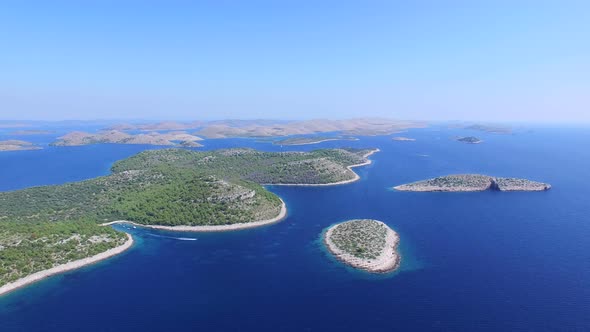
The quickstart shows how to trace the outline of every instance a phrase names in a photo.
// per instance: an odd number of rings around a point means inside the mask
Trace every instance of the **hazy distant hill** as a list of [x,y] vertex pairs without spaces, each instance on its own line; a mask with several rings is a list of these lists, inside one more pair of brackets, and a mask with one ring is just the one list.
[[168,146],[178,145],[195,147],[203,146],[196,142],[202,140],[201,138],[181,131],[164,133],[152,132],[145,134],[129,134],[121,131],[113,130],[101,132],[95,134],[75,131],[67,134],[58,138],[56,142],[52,143],[53,146],[73,146],[110,143],[111,144],[142,144]]
[[207,124],[194,134],[209,138],[246,137],[265,137],[316,134],[317,133],[338,132],[349,135],[386,135],[412,128],[426,127],[426,124],[421,122],[392,120],[388,119],[359,119],[337,120],[318,119],[313,120],[271,123],[267,120],[259,122],[243,123],[238,124],[234,123],[218,122]]

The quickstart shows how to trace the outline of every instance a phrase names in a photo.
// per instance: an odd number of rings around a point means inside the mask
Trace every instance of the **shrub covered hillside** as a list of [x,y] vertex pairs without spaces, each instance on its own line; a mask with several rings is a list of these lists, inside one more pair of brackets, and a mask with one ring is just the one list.
[[118,162],[113,166],[111,175],[84,181],[55,186],[36,187],[18,191],[0,193],[0,220],[27,221],[31,222],[76,220],[82,218],[88,218],[96,222],[102,222],[125,219],[145,224],[164,225],[219,225],[250,222],[272,218],[279,214],[281,203],[278,197],[265,189],[259,184],[279,184],[290,183],[323,184],[350,179],[355,176],[346,166],[365,162],[364,155],[370,150],[349,150],[337,149],[308,152],[291,152],[277,153],[263,152],[247,149],[234,149],[205,152],[199,152],[177,149],[147,151]]
[[126,235],[108,227],[102,227],[91,221],[82,221],[32,223],[8,221],[0,222],[0,286],[33,273],[76,260],[92,256],[123,244],[127,239]]

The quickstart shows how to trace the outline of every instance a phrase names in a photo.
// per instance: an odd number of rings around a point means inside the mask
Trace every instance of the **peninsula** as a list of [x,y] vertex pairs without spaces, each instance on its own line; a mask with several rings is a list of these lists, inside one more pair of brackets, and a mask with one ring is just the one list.
[[358,219],[344,222],[330,227],[324,234],[324,242],[330,253],[334,255],[337,259],[350,266],[370,272],[379,273],[391,272],[399,267],[401,258],[396,249],[399,242],[399,238],[398,234],[381,221],[366,219]]
[[0,224],[0,295],[53,275],[82,267],[108,258],[121,253],[131,247],[133,240],[130,235],[116,231],[109,227],[102,227],[88,220],[81,220],[66,222],[45,222],[37,223],[8,221],[2,220]]
[[97,133],[77,132],[72,132],[58,138],[58,140],[50,145],[57,146],[76,146],[94,144],[140,144],[166,146],[174,146],[197,147],[203,146],[197,142],[202,140],[202,138],[192,135],[182,131],[178,131],[163,133],[155,132],[136,134],[130,134],[116,130],[110,130]]
[[485,175],[473,174],[460,174],[456,175],[449,175],[402,185],[393,188],[399,191],[430,192],[468,192],[492,190],[503,191],[545,191],[551,188],[550,184],[532,181],[526,179],[510,178],[493,177]]
[[378,149],[367,150],[362,156],[363,160],[358,163],[346,166],[347,172],[353,176],[341,180],[333,182],[321,183],[303,183],[299,182],[289,183],[264,183],[265,185],[286,186],[328,186],[341,185],[351,183],[359,180],[360,176],[351,169],[372,164],[372,160],[367,158],[376,153],[381,151]]
[[273,219],[281,214],[283,204],[279,197],[264,188],[261,184],[330,185],[359,178],[349,167],[369,163],[367,156],[376,150],[368,149],[326,149],[307,152],[263,152],[250,149],[231,149],[202,152],[179,149],[148,150],[115,163],[111,174],[93,179],[54,186],[35,187],[17,191],[0,193],[0,222],[4,219],[24,222],[74,220],[87,217],[98,223],[127,220],[144,225],[175,226],[208,226],[246,223]]
[[147,150],[114,164],[110,175],[62,185],[36,187],[10,192],[0,192],[0,294],[47,276],[85,265],[121,252],[130,246],[129,237],[105,225],[126,222],[153,228],[183,231],[224,231],[263,226],[283,220],[287,213],[286,204],[278,197],[260,184],[331,185],[358,179],[351,167],[369,163],[367,156],[376,151],[371,149],[326,149],[307,152],[262,152],[250,149],[231,149],[203,152],[180,149]]
[[0,152],[7,151],[12,151],[33,150],[37,150],[41,149],[41,147],[37,146],[30,142],[19,140],[7,140],[3,141],[0,141]]

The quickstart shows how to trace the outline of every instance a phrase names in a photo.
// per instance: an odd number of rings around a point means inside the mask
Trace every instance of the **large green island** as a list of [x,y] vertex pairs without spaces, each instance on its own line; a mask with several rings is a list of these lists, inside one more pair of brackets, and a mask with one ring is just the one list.
[[331,226],[324,234],[324,242],[329,252],[342,262],[355,268],[361,269],[369,272],[380,273],[391,272],[398,268],[400,263],[401,258],[396,249],[399,242],[399,238],[398,234],[382,222],[376,220],[364,219],[357,219],[348,221]]
[[509,178],[493,177],[485,175],[475,174],[460,174],[456,175],[451,175],[395,186],[394,189],[401,191],[430,192],[468,192],[492,190],[503,191],[545,191],[551,188],[550,184],[523,179],[515,178]]
[[179,149],[146,151],[115,163],[109,175],[88,180],[61,185],[36,187],[0,194],[0,294],[53,274],[69,270],[112,256],[130,247],[132,242],[130,237],[102,225],[119,222],[129,222],[150,227],[192,231],[221,231],[261,226],[280,221],[286,214],[286,206],[278,196],[264,188],[261,184],[280,185],[328,185],[346,183],[356,180],[358,176],[351,168],[369,163],[368,156],[377,150],[367,149],[335,149],[306,152],[262,152],[250,149],[232,149],[202,152]]

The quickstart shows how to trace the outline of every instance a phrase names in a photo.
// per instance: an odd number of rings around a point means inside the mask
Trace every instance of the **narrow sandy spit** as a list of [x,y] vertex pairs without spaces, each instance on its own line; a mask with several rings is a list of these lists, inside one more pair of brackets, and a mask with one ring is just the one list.
[[132,246],[134,241],[130,234],[126,234],[128,239],[124,244],[93,256],[74,261],[45,270],[37,272],[0,287],[0,295],[2,295],[22,287],[41,280],[48,277],[93,264],[124,252]]
[[[352,168],[364,166],[371,164],[373,160],[367,159],[367,161],[362,163],[353,165],[347,166],[347,169],[352,172],[355,176],[351,179],[337,182],[320,184],[271,184],[273,183],[267,184],[262,184],[269,186],[307,186],[311,187],[326,186],[330,186],[346,184],[357,181],[361,178],[357,173],[352,170]],[[380,151],[380,149],[376,149],[369,152],[362,157],[367,158],[373,154]]]
[[214,225],[192,226],[172,226],[150,225],[139,224],[131,221],[122,220],[101,224],[104,226],[121,223],[129,224],[141,227],[155,229],[176,231],[199,232],[212,232],[231,231],[244,229],[258,227],[275,223],[285,218],[287,214],[286,204],[281,200],[282,206],[279,215],[274,218],[266,220],[237,224],[223,225]]
[[345,140],[352,141],[356,141],[360,140],[357,138],[353,139],[337,138],[331,138],[329,139],[325,139],[323,140],[306,143],[290,144],[276,144],[274,145],[288,146],[292,146],[309,145],[318,144],[323,142],[334,141],[340,141]]
[[331,226],[324,234],[324,243],[329,251],[340,261],[347,265],[373,273],[384,273],[391,272],[397,269],[400,265],[401,257],[396,249],[399,243],[399,235],[385,224],[384,224],[387,228],[386,241],[385,248],[377,258],[372,260],[364,259],[357,257],[345,252],[337,247],[331,240],[331,236],[334,230],[338,225]]

